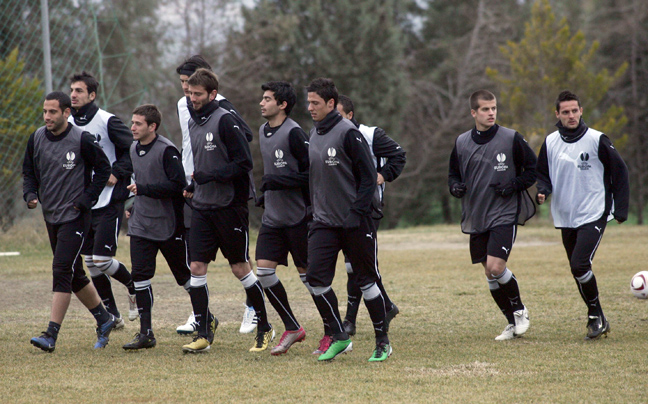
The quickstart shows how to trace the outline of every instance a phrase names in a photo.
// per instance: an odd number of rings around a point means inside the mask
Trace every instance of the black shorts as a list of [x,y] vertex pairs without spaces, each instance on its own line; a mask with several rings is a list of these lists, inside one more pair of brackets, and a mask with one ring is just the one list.
[[183,286],[190,280],[191,276],[189,263],[188,248],[182,235],[174,235],[169,240],[163,241],[154,241],[135,236],[131,236],[130,246],[132,267],[132,276],[134,282],[140,282],[153,278],[156,268],[156,260],[158,251],[161,251],[169,266],[171,271],[179,285]]
[[118,235],[124,211],[124,202],[116,202],[102,208],[91,210],[92,215],[90,228],[81,253],[89,256],[94,255],[111,257],[115,257],[118,244]]
[[308,244],[308,220],[304,220],[299,224],[294,226],[282,228],[274,228],[266,226],[262,224],[258,236],[255,255],[257,260],[266,260],[276,262],[287,267],[288,263],[287,257],[289,252],[290,253],[297,268],[307,268]]
[[569,260],[572,273],[576,278],[582,276],[590,270],[595,253],[603,236],[607,223],[606,217],[595,222],[583,225],[577,228],[561,228],[562,240]]
[[470,234],[470,252],[473,265],[474,264],[486,262],[488,256],[492,256],[500,258],[507,261],[516,237],[517,225],[508,225],[506,226],[498,226],[484,233],[474,234]]
[[65,293],[78,292],[90,282],[84,271],[80,254],[87,228],[86,224],[90,219],[89,215],[83,215],[71,222],[60,224],[51,224],[46,222],[46,226],[53,255],[52,269],[53,271],[53,286],[52,291]]
[[236,206],[215,210],[193,210],[190,232],[190,243],[189,247],[191,262],[199,262],[208,263],[214,260],[219,249],[231,265],[249,261],[248,206]]
[[331,286],[334,276],[338,255],[341,249],[349,260],[357,276],[358,285],[363,286],[378,280],[377,259],[377,240],[373,220],[369,217],[363,217],[359,228],[351,230],[334,227],[328,227],[320,223],[313,222],[308,237],[308,261],[307,280],[311,286]]

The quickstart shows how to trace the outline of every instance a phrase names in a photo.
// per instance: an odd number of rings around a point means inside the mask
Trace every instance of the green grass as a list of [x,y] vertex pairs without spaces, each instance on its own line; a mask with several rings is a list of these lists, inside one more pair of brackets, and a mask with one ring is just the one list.
[[[531,327],[523,338],[505,342],[493,341],[505,326],[505,320],[490,297],[481,266],[470,264],[466,237],[457,226],[425,227],[379,232],[380,262],[386,288],[402,312],[392,323],[393,356],[385,363],[367,363],[373,349],[373,337],[366,309],[361,308],[353,352],[330,363],[318,363],[312,352],[321,336],[321,321],[293,266],[278,270],[295,312],[307,332],[306,341],[293,347],[285,356],[273,357],[268,353],[250,354],[254,336],[238,334],[245,294],[220,255],[209,267],[211,307],[221,322],[211,352],[200,355],[183,355],[180,346],[191,339],[175,334],[175,327],[184,322],[191,309],[188,296],[175,282],[163,260],[158,260],[158,273],[153,280],[155,299],[153,318],[158,347],[141,352],[125,352],[121,348],[138,329],[137,323],[127,323],[126,330],[113,332],[108,348],[93,352],[94,320],[78,301],[74,298],[53,354],[44,353],[28,344],[30,338],[46,328],[51,297],[51,254],[43,224],[38,219],[0,236],[0,251],[21,251],[19,257],[0,257],[0,370],[0,402],[45,402],[331,402],[391,402],[567,403],[582,402],[615,403],[645,402],[648,301],[635,299],[629,291],[629,279],[648,262],[648,227],[609,225],[594,262],[602,303],[613,329],[608,339],[584,342],[586,311],[570,273],[558,230],[536,224],[521,228],[509,262],[520,283],[523,299],[531,314]],[[346,275],[340,260],[334,287],[344,307]],[[127,311],[126,291],[118,282],[112,282],[121,311]],[[122,238],[117,258],[129,264],[127,237]],[[280,335],[284,328],[275,312],[269,307],[271,321]]]

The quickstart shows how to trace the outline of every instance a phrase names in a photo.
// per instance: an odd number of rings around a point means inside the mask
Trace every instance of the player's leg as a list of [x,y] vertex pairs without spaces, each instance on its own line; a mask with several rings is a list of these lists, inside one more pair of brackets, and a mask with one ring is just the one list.
[[606,225],[606,220],[601,220],[581,227],[577,229],[562,229],[563,240],[570,262],[570,266],[572,274],[576,281],[580,294],[588,308],[587,339],[597,339],[602,335],[606,335],[610,329],[609,323],[604,314],[601,306],[596,278],[592,270],[591,264],[597,249],[603,236]]
[[[190,228],[191,224],[192,210],[191,206],[186,202],[183,207],[184,225],[184,232],[183,236],[186,248],[185,252],[187,265],[189,268],[190,262],[189,246],[190,238]],[[186,324],[181,325],[176,328],[176,332],[179,334],[194,334],[197,328],[197,324],[195,321],[195,317],[193,311],[192,312],[185,323]],[[190,284],[186,291],[189,292]]]
[[[100,272],[113,278],[126,286],[130,297],[129,302],[130,306],[134,300],[135,290],[130,272],[126,269],[125,265],[114,258],[118,245],[118,237],[121,220],[123,213],[123,202],[118,202],[98,210],[92,215],[97,217],[98,222],[95,229],[94,236],[93,255],[92,257],[94,265]],[[119,318],[121,317],[113,298],[110,307],[111,313]],[[137,318],[136,313],[137,308],[136,305],[134,307],[129,307],[129,319],[132,321]],[[107,290],[101,292],[102,299],[109,293],[112,297],[112,291],[109,284],[101,286]]]
[[345,264],[347,275],[347,305],[345,317],[343,323],[346,332],[352,336],[356,334],[356,322],[362,296],[362,292],[357,282],[357,277],[353,270],[353,268],[346,255],[345,256]]
[[207,273],[208,263],[215,259],[218,247],[216,230],[211,222],[212,212],[195,210],[192,213],[190,244],[189,249],[191,262],[190,267],[191,272],[190,289],[190,295],[198,334],[190,344],[183,345],[183,352],[203,352],[210,349],[210,345],[213,341],[213,333],[216,327],[217,321],[209,310],[209,291],[207,283]]
[[[165,258],[178,285],[183,287],[189,295],[191,286],[191,276],[188,247],[184,235],[175,235],[165,242],[160,243],[160,250]],[[196,330],[196,326],[195,319],[192,312],[186,324],[177,327],[176,330],[179,334],[193,334]]]
[[151,281],[155,273],[156,267],[156,258],[158,250],[158,243],[154,241],[148,240],[135,236],[131,236],[130,247],[132,270],[132,275],[136,296],[136,300],[140,322],[140,332],[136,333],[133,340],[122,347],[126,350],[136,350],[140,349],[151,348],[156,345],[156,341],[152,327],[152,307],[154,303]]
[[308,247],[309,267],[307,271],[307,281],[313,290],[315,304],[323,320],[331,328],[332,338],[328,349],[318,357],[318,360],[330,360],[338,355],[352,350],[352,343],[342,325],[342,321],[338,307],[338,299],[331,286],[335,273],[335,266],[339,252],[342,248],[342,229],[331,228],[315,223],[312,227],[308,237]]
[[344,231],[344,251],[348,257],[354,270],[357,274],[357,280],[362,290],[363,298],[373,324],[376,346],[369,361],[384,361],[391,355],[392,349],[389,340],[386,319],[386,304],[381,291],[377,284],[378,277],[377,260],[377,239],[374,224],[371,218],[364,217],[358,229]]
[[513,246],[516,237],[517,225],[511,225],[509,226],[501,226],[491,229],[489,236],[487,247],[486,276],[491,280],[496,280],[500,288],[509,301],[514,320],[514,336],[518,337],[524,334],[528,329],[530,324],[529,320],[528,311],[522,302],[518,282],[512,271],[507,266],[507,262]]

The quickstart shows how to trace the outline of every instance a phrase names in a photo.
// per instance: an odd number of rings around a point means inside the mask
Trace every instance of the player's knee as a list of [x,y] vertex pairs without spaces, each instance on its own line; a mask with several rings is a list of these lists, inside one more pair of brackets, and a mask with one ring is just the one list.
[[103,274],[96,266],[92,257],[90,256],[85,256],[84,260],[90,276],[94,278],[102,275]]
[[71,288],[72,292],[76,294],[76,293],[80,291],[87,286],[90,282],[90,281],[85,274],[81,277],[74,277],[72,280],[71,284]]
[[353,268],[350,262],[345,262],[345,264],[346,270],[348,274],[352,274],[353,272]]
[[[581,283],[584,283],[579,280],[582,280],[590,274],[592,274],[591,269],[591,265],[587,264],[582,264],[580,265],[576,264],[572,264],[571,269],[572,274],[575,279]],[[586,282],[587,280],[583,281]]]
[[331,291],[331,286],[329,285],[327,286],[312,286],[313,292],[313,293],[315,296],[319,296],[323,295],[329,291],[330,289]]
[[199,262],[195,261],[197,262],[191,262],[190,265],[191,274],[195,276],[202,276],[206,275],[207,271],[207,263]]
[[280,280],[276,274],[276,268],[271,268],[257,267],[257,277],[261,285],[265,289],[269,288],[279,283]]
[[148,282],[150,285],[150,279],[152,279],[153,275],[149,273],[147,272],[149,271],[133,271],[131,275],[132,275],[132,279],[135,285],[139,282]]
[[363,297],[365,301],[369,301],[379,297],[381,293],[380,289],[375,282],[362,286],[361,288]]
[[94,266],[100,271],[105,274],[110,275],[114,275],[117,271],[119,267],[119,262],[116,260],[110,257],[97,256],[93,256]]

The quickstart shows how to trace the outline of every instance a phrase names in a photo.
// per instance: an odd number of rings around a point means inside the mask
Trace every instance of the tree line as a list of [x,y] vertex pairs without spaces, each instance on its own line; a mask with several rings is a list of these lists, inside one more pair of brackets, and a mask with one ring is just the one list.
[[[105,0],[92,2],[100,14],[115,13],[125,36],[107,43],[112,53],[131,52],[138,65],[104,64],[104,81],[120,78],[115,91],[126,95],[143,86],[147,89],[142,102],[153,102],[164,110],[163,132],[179,144],[180,134],[174,109],[176,101],[182,94],[174,69],[184,58],[197,53],[206,56],[221,79],[221,93],[232,101],[252,128],[263,123],[259,109],[262,83],[272,80],[289,80],[298,91],[299,101],[291,116],[307,130],[313,125],[306,111],[306,84],[316,77],[332,77],[341,93],[350,96],[356,104],[356,117],[361,123],[381,127],[407,151],[407,165],[401,177],[389,185],[386,192],[385,225],[390,226],[457,222],[461,208],[447,191],[448,158],[456,137],[473,126],[467,99],[472,92],[483,87],[498,95],[499,123],[517,129],[537,151],[545,136],[555,130],[554,99],[561,90],[569,89],[582,97],[585,122],[609,135],[630,167],[632,214],[643,224],[648,187],[648,135],[643,127],[648,119],[648,2],[641,0],[463,0],[258,0],[241,4],[235,0]],[[126,122],[133,107],[131,99],[111,107]],[[256,179],[261,178],[262,165],[257,143],[253,145]],[[99,25],[100,36],[109,36],[111,27]]]

